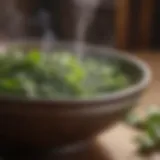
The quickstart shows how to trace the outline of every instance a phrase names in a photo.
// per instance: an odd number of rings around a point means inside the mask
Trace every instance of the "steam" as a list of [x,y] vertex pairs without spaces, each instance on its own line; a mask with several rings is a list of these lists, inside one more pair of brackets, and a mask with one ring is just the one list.
[[51,26],[51,18],[49,13],[45,10],[40,10],[38,14],[38,21],[40,25],[43,30],[44,34],[43,33],[41,44],[41,48],[42,52],[50,52],[50,51],[52,48],[52,46],[56,40],[56,37],[53,32]]
[[[75,13],[77,21],[76,30],[75,29],[76,42],[75,49],[79,56],[82,57],[84,53],[85,47],[86,33],[89,26],[92,22],[95,16],[96,11],[98,7],[102,0],[72,0],[75,5]],[[41,50],[45,52],[49,52],[53,47],[54,43],[57,39],[52,29],[51,22],[51,18],[50,13],[43,9],[41,9],[37,14],[35,18],[34,20],[33,18],[33,23],[37,23],[43,30],[43,34],[41,42]],[[12,37],[16,37],[22,35],[23,30],[22,29],[22,22],[24,18],[22,13],[20,12],[16,6],[16,1],[18,0],[11,0],[7,3],[6,12],[9,18],[9,22],[8,27],[9,33],[11,33]]]
[[101,0],[73,0],[77,8],[76,13],[75,13],[77,17],[76,33],[76,40],[77,40],[75,48],[76,49],[76,53],[79,55],[80,59],[83,57],[84,49],[85,49],[85,45],[86,33],[89,26],[92,22],[94,18],[96,10],[98,7]]
[[23,15],[18,9],[16,5],[16,1],[15,0],[11,0],[8,4],[7,2],[6,12],[5,10],[6,17],[8,17],[7,31],[10,35],[13,38],[17,38],[21,37],[24,33],[23,32],[24,27],[23,24],[23,19],[24,19]]

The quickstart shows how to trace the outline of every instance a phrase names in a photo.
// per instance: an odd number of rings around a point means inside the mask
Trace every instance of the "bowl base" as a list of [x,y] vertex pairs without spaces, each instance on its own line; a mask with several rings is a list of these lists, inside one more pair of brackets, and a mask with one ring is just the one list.
[[13,153],[13,150],[11,155],[9,152],[8,155],[4,156],[3,160],[40,160],[112,160],[112,159],[105,149],[105,153],[102,147],[97,143],[96,142],[92,143],[91,142],[89,143],[84,143],[80,145],[77,145],[77,147],[71,149],[65,150],[63,149],[59,150],[55,150],[55,149],[50,152],[41,152],[37,153],[36,151],[32,150],[32,154],[29,154],[28,150],[27,153],[28,154],[25,154],[21,151],[17,151]]

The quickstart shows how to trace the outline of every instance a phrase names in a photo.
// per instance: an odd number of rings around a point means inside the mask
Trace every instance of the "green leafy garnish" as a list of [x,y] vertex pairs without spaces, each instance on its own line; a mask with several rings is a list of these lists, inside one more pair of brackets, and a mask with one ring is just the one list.
[[149,153],[153,151],[160,151],[160,107],[156,105],[155,105],[153,106],[152,106],[147,109],[145,118],[143,120],[138,117],[137,115],[132,113],[128,115],[127,119],[127,123],[133,126],[138,128],[139,129],[143,132],[143,135],[136,138],[136,142],[137,142],[139,146],[139,150],[143,153]]
[[14,49],[14,51],[10,50],[6,53],[0,56],[0,73],[1,77],[0,82],[0,94],[19,96],[30,98],[57,98],[80,97],[86,97],[104,93],[109,92],[113,92],[124,88],[128,86],[130,82],[124,73],[120,70],[120,66],[115,63],[110,64],[104,61],[100,61],[95,58],[87,58],[82,61],[80,61],[76,55],[70,53],[64,52],[57,52],[48,54],[42,53],[38,50],[22,51]]

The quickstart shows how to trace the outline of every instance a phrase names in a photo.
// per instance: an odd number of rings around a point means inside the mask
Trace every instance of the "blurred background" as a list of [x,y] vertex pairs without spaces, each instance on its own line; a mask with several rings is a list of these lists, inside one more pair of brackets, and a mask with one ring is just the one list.
[[[160,54],[155,54],[160,48],[160,30],[159,32],[160,24],[160,0],[101,0],[95,11],[95,15],[93,21],[89,23],[86,33],[86,41],[93,44],[97,44],[114,47],[120,50],[131,51],[136,51],[131,53],[135,53],[149,64],[153,73],[153,82],[149,90],[141,101],[142,106],[154,103],[160,103],[159,95],[160,89],[160,74],[159,70]],[[53,40],[61,40],[74,41],[76,40],[77,10],[78,8],[72,0],[0,0],[0,40],[3,41],[9,38],[10,40],[19,38],[21,39],[34,38],[43,39],[45,35]],[[126,142],[127,146],[121,144],[128,138],[120,138],[125,136],[122,130],[122,134],[117,131],[115,141],[116,145],[118,141],[119,147],[112,149],[119,152],[117,157],[126,157],[126,150],[130,151],[130,143]],[[97,0],[74,0],[77,1],[89,2]],[[84,11],[90,11],[90,5],[84,8]],[[119,149],[124,147],[124,152]],[[145,109],[139,106],[140,110]],[[112,142],[113,138],[109,138]],[[119,139],[123,142],[119,143]],[[128,135],[130,135],[129,131]],[[131,151],[132,153],[132,146]]]
[[[160,4],[160,0],[102,0],[96,11],[95,17],[93,23],[88,27],[87,34],[87,41],[91,43],[98,44],[106,44],[111,46],[115,46],[120,49],[130,50],[145,49],[159,49],[160,38],[160,34],[159,30],[160,26],[160,9],[159,11]],[[0,12],[0,25],[1,37],[8,36],[15,37],[20,36],[18,37],[27,36],[38,37],[42,36],[43,32],[43,27],[44,21],[42,21],[42,17],[38,19],[39,15],[43,12],[47,13],[50,17],[50,26],[52,30],[54,37],[61,40],[75,40],[75,26],[76,22],[75,11],[75,5],[72,0],[5,0],[1,0]],[[88,1],[92,0],[85,0]]]

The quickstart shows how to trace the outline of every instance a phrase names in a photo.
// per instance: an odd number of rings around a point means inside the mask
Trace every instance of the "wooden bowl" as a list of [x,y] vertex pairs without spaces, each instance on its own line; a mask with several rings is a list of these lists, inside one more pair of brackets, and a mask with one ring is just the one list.
[[[112,49],[87,45],[85,49],[85,55],[95,56],[118,61],[120,62],[122,68],[132,80],[132,84],[128,88],[109,94],[97,96],[89,99],[64,99],[60,100],[26,99],[19,99],[11,97],[0,97],[0,143],[3,149],[9,146],[12,148],[32,148],[40,150],[46,150],[53,149],[52,151],[59,153],[73,151],[82,148],[88,144],[100,133],[118,121],[123,119],[126,114],[135,106],[140,98],[142,93],[149,83],[151,77],[148,67],[138,59],[127,54],[122,53],[116,50]],[[74,51],[74,45],[70,43],[59,42],[52,44],[52,50],[65,50]],[[39,47],[39,42],[16,42],[7,44],[6,46],[11,45],[23,47],[25,49],[35,47]]]

